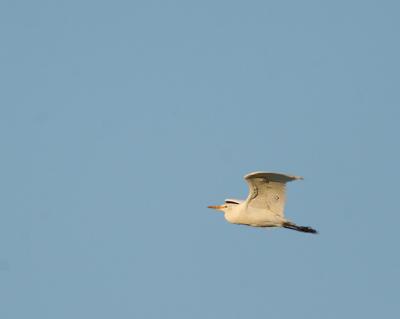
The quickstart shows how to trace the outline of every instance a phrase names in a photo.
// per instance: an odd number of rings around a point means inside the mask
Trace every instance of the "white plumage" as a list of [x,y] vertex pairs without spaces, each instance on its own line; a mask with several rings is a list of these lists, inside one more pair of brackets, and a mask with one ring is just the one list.
[[249,186],[249,194],[246,200],[229,199],[225,200],[225,205],[209,206],[211,208],[224,212],[225,219],[229,222],[235,224],[240,224],[257,227],[282,227],[310,233],[318,233],[313,228],[305,226],[299,226],[287,220],[284,216],[284,209],[286,198],[286,183],[295,180],[304,179],[301,177],[269,172],[253,172],[244,177]]

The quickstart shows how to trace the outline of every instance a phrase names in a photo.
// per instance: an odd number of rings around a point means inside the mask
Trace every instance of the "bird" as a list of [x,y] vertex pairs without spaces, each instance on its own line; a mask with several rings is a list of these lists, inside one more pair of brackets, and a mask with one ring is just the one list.
[[224,217],[230,223],[258,227],[281,227],[302,232],[315,234],[319,233],[316,230],[308,226],[300,226],[286,219],[284,215],[284,208],[286,200],[286,183],[291,181],[304,179],[300,176],[295,176],[272,172],[253,172],[243,176],[249,187],[249,193],[246,200],[226,199],[224,205],[213,205],[207,207],[224,213]]

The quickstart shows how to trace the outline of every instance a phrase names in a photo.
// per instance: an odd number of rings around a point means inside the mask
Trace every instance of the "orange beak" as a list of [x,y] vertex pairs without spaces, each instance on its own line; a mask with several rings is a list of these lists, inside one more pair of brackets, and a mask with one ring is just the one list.
[[223,205],[212,205],[207,207],[213,209],[217,210],[221,210],[226,207]]

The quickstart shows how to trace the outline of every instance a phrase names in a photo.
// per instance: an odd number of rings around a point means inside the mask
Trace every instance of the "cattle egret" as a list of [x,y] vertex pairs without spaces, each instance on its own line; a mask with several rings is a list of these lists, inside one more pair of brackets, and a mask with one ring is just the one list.
[[231,223],[251,226],[256,227],[282,227],[308,233],[318,233],[313,228],[305,226],[299,226],[289,221],[284,217],[285,193],[285,187],[287,182],[303,179],[302,177],[269,172],[253,172],[244,177],[249,187],[249,194],[246,200],[226,199],[224,205],[212,206],[207,207],[223,212],[226,220]]

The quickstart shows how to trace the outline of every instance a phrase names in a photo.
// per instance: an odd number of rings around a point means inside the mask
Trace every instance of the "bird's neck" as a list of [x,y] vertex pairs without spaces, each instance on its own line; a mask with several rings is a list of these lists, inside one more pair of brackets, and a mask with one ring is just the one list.
[[240,210],[238,209],[232,209],[228,211],[226,211],[224,216],[227,221],[231,223],[238,223],[240,220]]

